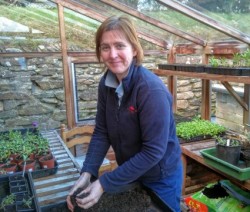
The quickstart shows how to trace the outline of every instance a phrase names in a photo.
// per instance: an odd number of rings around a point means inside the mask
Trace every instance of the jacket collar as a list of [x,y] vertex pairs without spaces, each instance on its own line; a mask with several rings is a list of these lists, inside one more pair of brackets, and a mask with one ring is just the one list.
[[[123,77],[122,84],[125,92],[127,92],[131,86],[132,82],[132,77],[134,73],[137,68],[135,64],[136,62],[136,60],[134,59],[131,64],[129,68],[129,70],[128,74],[124,79]],[[105,86],[111,87],[116,89],[119,85],[119,82],[114,74],[108,69],[105,81]]]
[[107,75],[105,81],[105,86],[107,86],[113,88],[117,88],[119,84],[119,83],[116,77],[112,72],[108,70],[107,73]]
[[136,60],[134,59],[131,64],[130,66],[128,75],[122,80],[122,82],[124,90],[125,93],[129,91],[129,88],[130,90],[133,86],[133,77],[132,77],[135,73],[137,69],[137,66],[134,64],[136,64]]

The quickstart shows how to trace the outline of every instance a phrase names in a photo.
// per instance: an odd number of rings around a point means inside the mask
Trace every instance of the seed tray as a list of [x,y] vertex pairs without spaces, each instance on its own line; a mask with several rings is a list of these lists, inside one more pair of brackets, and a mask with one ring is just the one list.
[[193,64],[177,64],[176,66],[176,70],[179,71],[194,72],[199,73],[203,73],[204,71],[204,67],[203,65]]
[[159,64],[158,67],[159,69],[168,70],[176,70],[176,65],[174,64]]
[[1,175],[0,178],[0,203],[2,203],[3,199],[7,196],[11,194],[13,189],[17,189],[18,188],[18,184],[20,184],[23,190],[23,191],[20,190],[17,192],[12,193],[15,195],[15,200],[13,204],[9,205],[4,209],[0,209],[0,212],[10,211],[13,212],[17,211],[16,209],[17,203],[18,205],[22,204],[22,200],[24,196],[32,197],[32,203],[31,201],[32,209],[34,210],[24,210],[27,211],[35,211],[39,212],[40,210],[37,200],[37,199],[32,179],[31,173],[28,172],[24,174],[24,178],[21,178],[22,174],[18,173],[16,173],[9,175]]
[[[36,162],[35,169],[34,171],[24,171],[26,172],[30,172],[31,174],[34,179],[35,179],[39,178],[44,177],[55,174],[57,172],[58,168],[58,164],[56,160],[55,161],[55,167],[50,169],[41,169],[39,164],[37,163],[39,162]],[[14,173],[18,174],[23,172],[22,171],[18,169],[17,171],[12,174],[16,174]],[[6,174],[9,175],[11,174]]]
[[53,175],[57,172],[58,168],[58,164],[56,160],[55,161],[55,167],[50,169],[39,169],[35,170],[32,172],[31,173],[31,174],[33,178],[34,179],[35,179],[48,176],[51,175]]
[[[39,164],[38,161],[36,161],[35,170],[30,173],[32,173],[32,177],[35,179],[39,178],[44,177],[55,174],[57,172],[58,168],[58,164],[56,160],[55,161],[55,167],[51,169],[41,169]],[[28,132],[35,133],[33,134],[37,134],[40,132],[36,129],[38,128],[25,128],[23,129],[13,129],[13,131],[20,131],[22,135],[24,135]],[[0,135],[3,134],[9,133],[9,131],[2,131],[1,130]],[[18,167],[16,172],[14,173],[18,173],[22,172]],[[28,172],[27,170],[26,172]]]
[[214,146],[213,148],[205,149],[200,151],[204,158],[206,163],[215,168],[241,181],[247,180],[250,179],[250,167],[246,167],[245,162],[240,160],[238,165],[236,166],[220,159],[217,157],[216,156],[216,149]]

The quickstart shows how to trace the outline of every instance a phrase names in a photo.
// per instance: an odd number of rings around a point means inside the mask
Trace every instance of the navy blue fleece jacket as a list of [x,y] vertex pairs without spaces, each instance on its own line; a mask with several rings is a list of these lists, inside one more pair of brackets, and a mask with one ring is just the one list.
[[109,87],[105,85],[106,72],[99,83],[98,94],[98,103],[97,108],[96,125],[89,147],[85,161],[83,165],[82,172],[88,172],[97,177],[98,170],[111,144],[115,152],[117,162],[119,166],[114,171],[102,174],[99,179],[102,186],[105,192],[115,192],[120,187],[135,181],[148,182],[156,181],[167,176],[173,172],[180,160],[181,149],[176,134],[175,123],[172,110],[172,98],[164,83],[154,74],[147,69],[141,66],[137,66],[132,63],[128,74],[122,81],[124,92],[120,107],[118,103],[118,98],[114,88]]

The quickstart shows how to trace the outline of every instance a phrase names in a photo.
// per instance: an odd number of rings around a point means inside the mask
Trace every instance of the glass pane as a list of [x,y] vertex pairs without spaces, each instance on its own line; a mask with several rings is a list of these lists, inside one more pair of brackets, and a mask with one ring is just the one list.
[[[143,0],[135,1],[121,0],[119,2],[129,6],[146,15],[158,20],[175,28],[189,34],[193,36],[209,42],[210,41],[219,41],[231,39],[232,40],[229,36],[214,29],[193,19],[159,3],[153,0]],[[180,37],[176,36],[178,38],[172,39],[168,34],[168,38],[172,40],[176,43],[185,43]],[[195,1],[180,1],[190,3]],[[198,10],[202,12],[204,10]]]
[[[78,0],[76,1],[88,7],[93,9],[95,11],[100,14],[104,14],[107,17],[114,15],[127,15],[131,17],[134,21],[137,27],[137,30],[142,32],[147,35],[150,36],[156,37],[157,39],[161,39],[167,43],[180,43],[178,42],[184,43],[188,42],[188,41],[172,34],[155,26],[137,18],[127,14],[127,13],[121,11],[106,4],[96,0]],[[130,1],[134,6],[134,2],[137,2],[135,1]],[[143,46],[146,50],[148,45],[144,46]],[[158,48],[155,46],[151,46],[151,48]],[[123,1],[117,1],[121,3]]]
[[104,65],[97,63],[78,63],[72,64],[73,91],[75,107],[75,114],[76,122],[78,123],[91,119],[95,119],[97,107],[97,94],[98,90],[97,90],[99,82],[101,78],[104,73]]
[[26,1],[22,0],[18,1],[6,1],[0,0],[0,9],[1,13],[0,18],[0,38],[1,46],[5,46],[4,47],[1,52],[36,52],[61,51],[59,35],[58,15],[57,8],[56,4],[49,1]]
[[73,51],[94,51],[95,49],[95,45],[94,38],[96,30],[100,24],[100,22],[96,21],[95,20],[68,9],[66,8],[65,7],[64,12],[65,30],[68,49],[68,50]]
[[184,4],[205,14],[212,18],[236,29],[249,35],[250,35],[250,29],[249,25],[250,19],[250,1],[248,0],[225,0],[217,1],[219,0],[200,1],[194,0],[190,1],[184,0],[176,0]]
[[32,128],[32,122],[38,122],[39,127],[46,126],[47,129],[57,128],[60,127],[60,123],[66,123],[66,113],[64,91],[64,86],[62,66],[62,62],[61,58],[49,56],[50,57],[32,58],[17,57],[7,58],[0,58],[0,131],[4,131],[8,129],[28,128]]

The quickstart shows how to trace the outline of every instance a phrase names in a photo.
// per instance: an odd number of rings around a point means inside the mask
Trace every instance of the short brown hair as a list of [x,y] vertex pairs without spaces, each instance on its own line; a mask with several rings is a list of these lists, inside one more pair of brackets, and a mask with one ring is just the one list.
[[96,45],[96,55],[99,61],[100,61],[100,56],[101,52],[100,51],[101,39],[104,32],[114,30],[118,30],[122,32],[123,32],[127,39],[132,45],[133,48],[137,51],[136,60],[136,64],[139,65],[142,63],[143,57],[143,51],[141,45],[139,41],[135,27],[131,19],[126,16],[112,16],[108,18],[101,24],[96,33],[95,39]]

